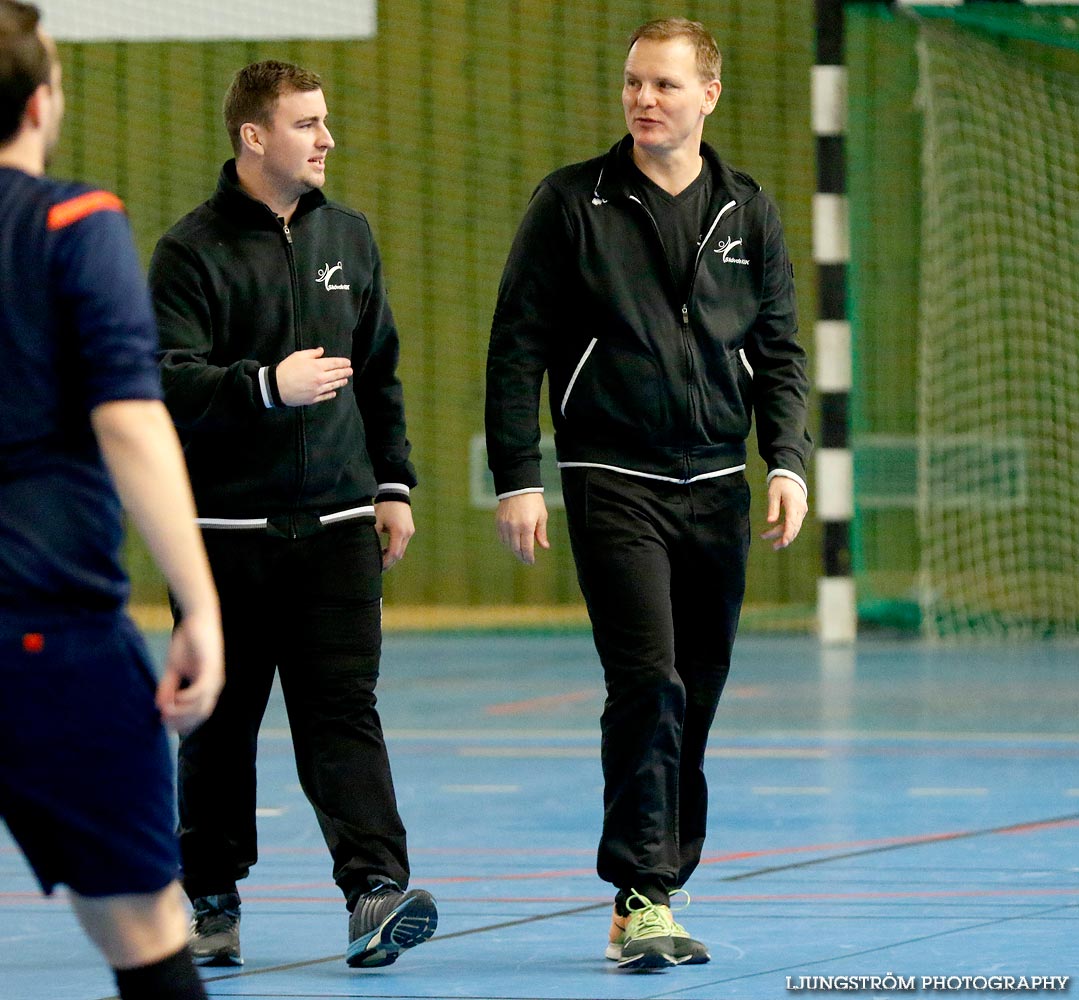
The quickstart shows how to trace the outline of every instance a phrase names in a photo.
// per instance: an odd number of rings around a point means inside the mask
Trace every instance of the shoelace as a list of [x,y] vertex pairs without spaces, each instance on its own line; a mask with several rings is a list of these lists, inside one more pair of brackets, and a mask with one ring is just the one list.
[[[631,918],[636,918],[636,925],[634,929],[639,936],[654,933],[658,935],[667,935],[671,933],[673,921],[669,915],[670,909],[654,902],[632,889],[630,895],[626,901],[626,907]],[[634,901],[639,905],[633,906]]]
[[[687,890],[680,888],[675,890],[670,894],[672,915],[674,909],[681,910],[688,908],[691,902],[691,898]],[[682,925],[676,921],[674,921],[672,916],[673,932],[679,936],[689,937],[688,933]],[[684,896],[685,900],[677,909],[674,905],[674,897],[678,895]]]

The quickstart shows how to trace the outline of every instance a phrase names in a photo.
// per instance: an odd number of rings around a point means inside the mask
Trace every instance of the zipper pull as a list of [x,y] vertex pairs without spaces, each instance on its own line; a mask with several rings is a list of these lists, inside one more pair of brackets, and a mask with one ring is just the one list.
[[688,331],[689,324],[688,313],[688,304],[683,304],[681,308],[682,322],[684,330]]
[[289,227],[287,224],[283,224],[283,232],[289,245],[293,245],[293,241]]

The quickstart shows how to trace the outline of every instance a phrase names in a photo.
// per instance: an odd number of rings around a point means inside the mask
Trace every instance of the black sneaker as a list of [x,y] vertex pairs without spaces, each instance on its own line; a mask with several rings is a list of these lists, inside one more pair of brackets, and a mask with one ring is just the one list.
[[395,962],[401,951],[422,943],[432,936],[437,926],[437,911],[434,898],[426,890],[414,890],[404,893],[394,884],[384,884],[361,897],[352,912],[349,923],[349,943],[346,955],[347,966],[369,968],[387,966]]
[[243,965],[240,949],[239,929],[240,921],[240,897],[236,892],[199,897],[193,900],[193,914],[189,937],[189,943],[194,963],[200,966],[238,966]]

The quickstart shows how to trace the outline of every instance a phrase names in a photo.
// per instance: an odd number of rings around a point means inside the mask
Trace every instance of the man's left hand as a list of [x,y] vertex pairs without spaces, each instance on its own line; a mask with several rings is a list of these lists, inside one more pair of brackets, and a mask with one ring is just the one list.
[[387,541],[382,554],[382,563],[383,571],[388,571],[403,557],[408,544],[415,531],[411,508],[409,504],[401,501],[384,501],[375,504],[376,530],[380,536],[385,536]]

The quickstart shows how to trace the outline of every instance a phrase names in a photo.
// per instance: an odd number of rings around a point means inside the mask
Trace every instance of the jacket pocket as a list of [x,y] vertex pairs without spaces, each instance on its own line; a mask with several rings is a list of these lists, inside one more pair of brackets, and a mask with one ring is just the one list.
[[753,388],[753,370],[743,349],[739,348],[724,352],[723,357],[715,360],[717,370],[712,372],[696,386],[699,397],[699,411],[701,415],[702,432],[706,443],[716,443],[733,438],[744,439],[750,431]]
[[592,352],[598,342],[598,338],[593,338],[579,360],[570,378],[565,392],[562,399],[560,410],[563,417],[566,415],[566,409],[571,395],[577,383],[578,379]]
[[627,432],[654,437],[669,428],[668,384],[661,377],[655,360],[649,354],[594,337],[572,372],[560,404],[561,416],[581,433],[593,438],[607,438],[614,434],[623,435]]

